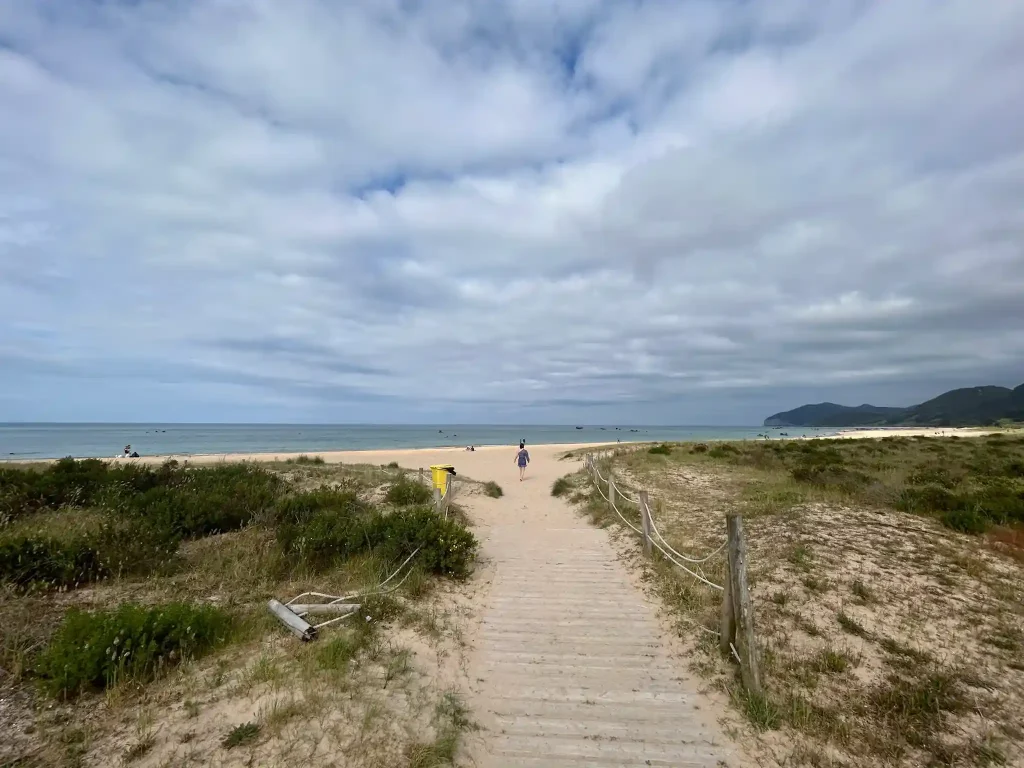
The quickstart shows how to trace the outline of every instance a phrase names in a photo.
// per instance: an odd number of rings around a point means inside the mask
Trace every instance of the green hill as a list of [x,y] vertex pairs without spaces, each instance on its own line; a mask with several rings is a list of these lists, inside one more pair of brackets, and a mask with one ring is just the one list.
[[995,386],[984,386],[952,390],[921,404],[904,408],[879,407],[866,404],[851,407],[830,403],[807,405],[767,417],[763,426],[808,426],[831,427],[857,426],[987,426],[1004,419],[1024,422],[1024,384],[1013,389]]

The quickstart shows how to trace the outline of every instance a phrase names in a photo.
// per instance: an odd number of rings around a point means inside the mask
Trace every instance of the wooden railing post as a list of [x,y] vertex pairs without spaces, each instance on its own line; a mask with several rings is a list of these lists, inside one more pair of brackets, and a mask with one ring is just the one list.
[[614,481],[612,471],[609,467],[608,474],[608,494],[609,504],[611,508],[615,508],[615,492]]
[[648,492],[645,490],[639,490],[639,504],[641,515],[643,542],[643,548],[645,556],[651,556],[652,552],[651,537],[651,516]]
[[[727,514],[728,552],[728,570],[727,589],[731,590],[729,597],[737,650],[739,656],[743,683],[749,693],[761,695],[762,691],[760,670],[754,631],[754,617],[749,592],[746,569],[746,549],[741,515],[737,514]],[[725,642],[725,633],[723,633],[723,645]]]
[[434,503],[436,512],[439,514],[442,512],[442,497],[440,489],[435,486],[433,490],[434,496]]

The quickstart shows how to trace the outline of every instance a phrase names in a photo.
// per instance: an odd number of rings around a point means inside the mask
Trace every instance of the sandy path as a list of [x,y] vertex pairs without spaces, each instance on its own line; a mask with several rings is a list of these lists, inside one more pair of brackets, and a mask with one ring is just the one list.
[[575,461],[557,461],[558,449],[536,448],[526,481],[519,482],[512,448],[470,456],[468,461],[452,461],[458,470],[479,480],[496,480],[506,493],[497,501],[483,496],[465,496],[458,502],[467,507],[482,545],[480,571],[476,577],[477,611],[468,633],[473,716],[483,729],[469,750],[472,763],[483,768],[507,766],[715,766],[730,753],[708,707],[677,659],[671,658],[660,635],[655,606],[647,602],[615,555],[607,533],[582,521],[567,504],[549,495],[553,480],[579,467]]

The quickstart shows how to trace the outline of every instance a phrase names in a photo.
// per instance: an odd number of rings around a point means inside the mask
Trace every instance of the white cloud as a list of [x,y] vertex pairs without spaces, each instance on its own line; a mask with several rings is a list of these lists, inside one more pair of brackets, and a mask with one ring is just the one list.
[[4,366],[0,419],[51,413],[31,396],[64,398],[63,418],[117,415],[118,395],[80,383],[132,381],[137,407],[157,418],[211,418],[221,407],[254,418],[364,419],[368,412],[409,419],[426,412],[478,418],[578,420],[582,412],[616,420],[703,421],[709,412],[747,423],[798,400],[874,391],[907,403],[954,383],[1019,383],[1024,342],[1019,326],[1024,260],[1019,244],[1024,186],[1023,9],[1011,3],[749,3],[586,0],[428,3],[296,1],[71,4],[0,0],[0,343]]

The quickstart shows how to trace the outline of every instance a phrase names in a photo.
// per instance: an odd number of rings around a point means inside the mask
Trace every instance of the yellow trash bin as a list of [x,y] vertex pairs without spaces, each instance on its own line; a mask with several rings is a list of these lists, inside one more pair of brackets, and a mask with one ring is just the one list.
[[440,489],[443,496],[446,492],[447,484],[447,480],[450,473],[454,473],[454,465],[431,465],[432,477],[434,487]]

